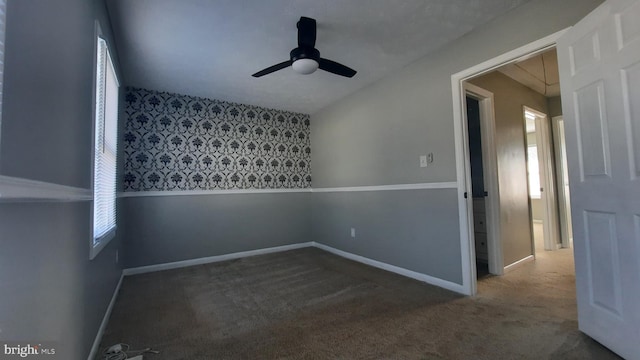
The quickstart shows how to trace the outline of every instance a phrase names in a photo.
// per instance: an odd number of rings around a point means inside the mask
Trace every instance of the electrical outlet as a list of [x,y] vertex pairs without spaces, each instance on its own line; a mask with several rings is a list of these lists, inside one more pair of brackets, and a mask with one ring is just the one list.
[[355,228],[351,228],[351,237],[354,238],[356,237],[356,233]]

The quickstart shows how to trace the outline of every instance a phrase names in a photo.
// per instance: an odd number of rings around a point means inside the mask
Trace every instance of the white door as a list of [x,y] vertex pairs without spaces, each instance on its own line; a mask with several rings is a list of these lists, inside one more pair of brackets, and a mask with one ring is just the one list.
[[608,0],[577,24],[558,41],[558,54],[561,78],[561,87],[571,193],[579,327],[582,331],[627,359],[640,359],[640,65],[640,0]]
[[555,191],[555,185],[553,177],[553,163],[550,146],[550,138],[548,117],[544,114],[525,107],[526,112],[533,114],[535,122],[535,132],[538,156],[538,166],[540,182],[540,192],[543,208],[543,218],[544,250],[557,250],[558,236],[558,218]]

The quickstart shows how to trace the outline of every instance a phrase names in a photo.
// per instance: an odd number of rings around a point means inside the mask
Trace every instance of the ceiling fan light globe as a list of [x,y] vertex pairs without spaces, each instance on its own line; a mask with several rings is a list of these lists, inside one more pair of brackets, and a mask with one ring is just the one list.
[[319,65],[320,64],[316,61],[312,59],[306,58],[302,58],[304,59],[299,59],[293,62],[292,65],[293,70],[301,74],[310,74],[314,72],[318,69]]

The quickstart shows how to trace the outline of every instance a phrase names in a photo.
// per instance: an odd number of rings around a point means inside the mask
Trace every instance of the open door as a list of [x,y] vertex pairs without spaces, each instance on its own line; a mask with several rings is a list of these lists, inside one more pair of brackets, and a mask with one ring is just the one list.
[[565,130],[564,121],[562,116],[557,116],[552,119],[553,127],[554,150],[555,156],[557,193],[558,203],[558,212],[559,212],[561,243],[563,248],[573,248],[573,237],[571,221],[570,191],[566,155]]
[[[557,250],[559,241],[558,236],[559,230],[556,195],[552,153],[551,148],[550,124],[547,115],[524,106],[525,122],[533,121],[536,141],[537,156],[534,160],[537,166],[539,179],[537,196],[542,200],[543,216],[544,250]],[[535,189],[530,189],[530,194]],[[531,158],[527,161],[531,163]]]
[[558,39],[558,53],[570,183],[571,191],[579,327],[582,331],[627,359],[640,359],[640,21],[640,0],[608,0]]

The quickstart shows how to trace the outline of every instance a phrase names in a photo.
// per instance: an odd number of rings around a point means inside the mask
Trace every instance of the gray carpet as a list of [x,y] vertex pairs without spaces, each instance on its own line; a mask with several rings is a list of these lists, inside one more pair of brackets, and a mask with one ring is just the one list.
[[101,345],[101,350],[112,344],[124,342],[135,348],[152,347],[161,351],[160,355],[145,355],[145,359],[479,359],[617,359],[616,355],[578,331],[572,257],[569,249],[539,255],[537,260],[502,277],[485,277],[479,283],[479,294],[475,297],[464,297],[445,290],[347,260],[312,247],[299,250],[134,276],[125,278]]

